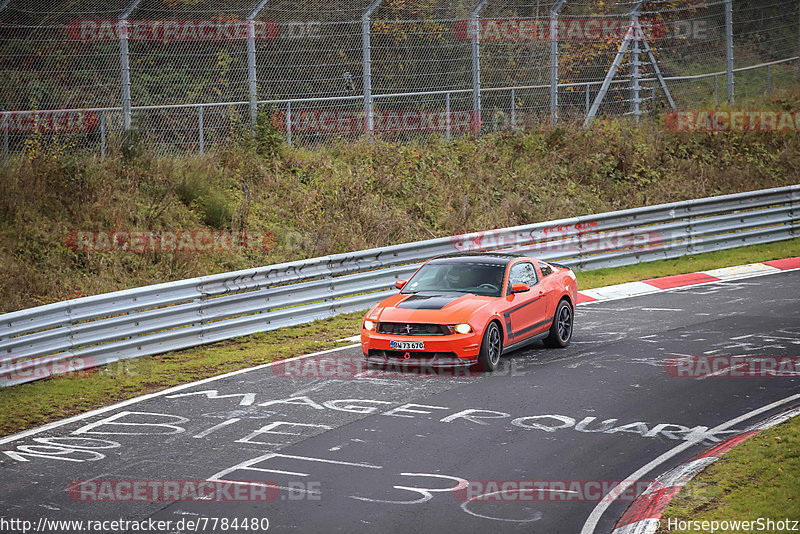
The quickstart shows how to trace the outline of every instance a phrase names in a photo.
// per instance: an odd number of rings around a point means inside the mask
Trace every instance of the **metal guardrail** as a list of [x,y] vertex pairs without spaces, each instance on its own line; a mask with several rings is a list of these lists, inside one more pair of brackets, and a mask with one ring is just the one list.
[[54,374],[73,372],[120,360],[200,345],[365,309],[394,292],[393,281],[407,277],[425,260],[436,255],[459,251],[520,250],[547,261],[556,261],[578,269],[598,269],[793,238],[800,235],[800,185],[651,206],[390,246],[172,282],[76,299],[0,315],[0,387],[38,380]]

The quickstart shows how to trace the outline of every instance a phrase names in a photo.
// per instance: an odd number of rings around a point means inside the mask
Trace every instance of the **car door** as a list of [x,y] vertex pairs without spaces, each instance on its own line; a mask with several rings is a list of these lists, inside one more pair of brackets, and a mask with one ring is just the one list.
[[551,318],[555,312],[555,308],[561,293],[558,287],[558,277],[554,275],[554,272],[551,266],[543,262],[538,261],[539,275],[539,282],[540,290],[544,293],[543,297],[546,303],[545,318]]
[[[528,261],[521,261],[511,265],[506,289],[504,317],[506,325],[506,345],[517,343],[542,331],[546,321],[546,302],[534,264]],[[511,293],[511,286],[518,283],[524,283],[532,287],[528,292]]]

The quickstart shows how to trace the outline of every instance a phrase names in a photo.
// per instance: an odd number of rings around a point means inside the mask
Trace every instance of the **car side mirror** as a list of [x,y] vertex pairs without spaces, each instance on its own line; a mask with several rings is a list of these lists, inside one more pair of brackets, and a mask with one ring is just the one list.
[[396,280],[394,284],[396,288],[401,290],[406,284],[408,282],[405,280]]
[[517,293],[529,291],[531,289],[530,285],[523,283],[517,283],[512,285],[511,289],[511,293]]

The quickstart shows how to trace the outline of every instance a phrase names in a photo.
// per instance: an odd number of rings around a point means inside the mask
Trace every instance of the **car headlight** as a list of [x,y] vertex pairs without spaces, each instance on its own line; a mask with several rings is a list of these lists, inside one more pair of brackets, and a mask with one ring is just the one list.
[[365,320],[363,324],[365,330],[372,331],[374,330],[376,326],[376,322],[369,320]]
[[464,324],[458,324],[453,327],[453,330],[457,333],[464,334],[468,334],[473,332],[473,331],[472,327],[468,324],[462,323]]

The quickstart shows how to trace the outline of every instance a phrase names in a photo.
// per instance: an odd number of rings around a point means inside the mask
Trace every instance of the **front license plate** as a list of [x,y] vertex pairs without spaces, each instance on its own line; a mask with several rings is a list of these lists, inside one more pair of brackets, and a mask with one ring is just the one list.
[[391,348],[397,350],[420,351],[425,351],[424,342],[414,342],[396,341],[392,340],[390,343]]

